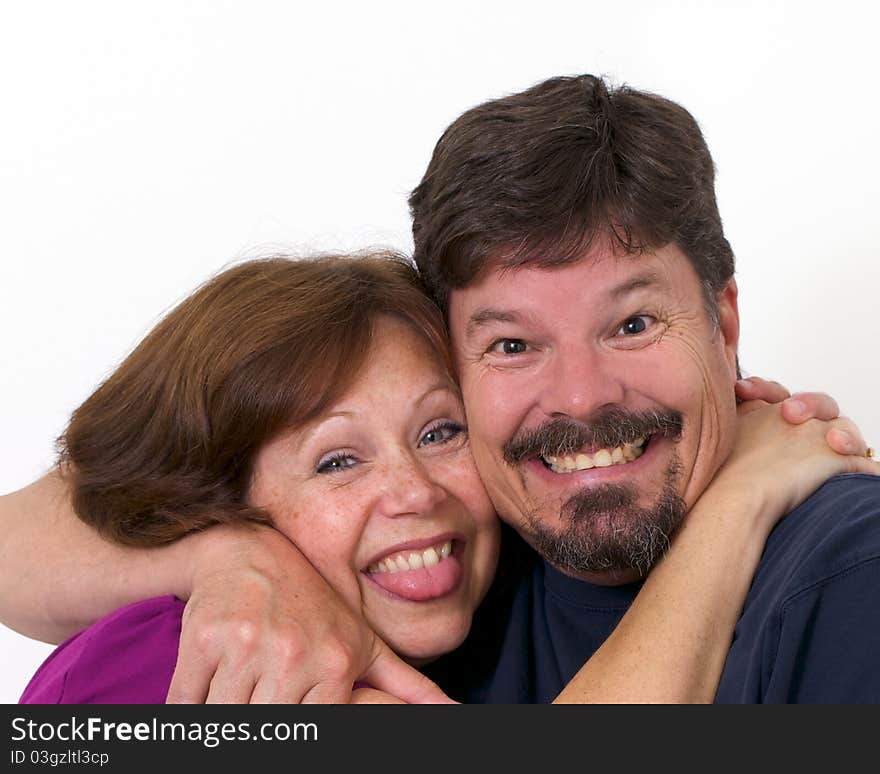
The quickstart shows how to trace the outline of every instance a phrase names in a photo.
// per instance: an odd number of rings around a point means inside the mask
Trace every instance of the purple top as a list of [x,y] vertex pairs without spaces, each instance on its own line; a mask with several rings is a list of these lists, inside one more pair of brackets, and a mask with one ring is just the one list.
[[37,671],[21,696],[21,704],[164,704],[171,681],[177,657],[184,603],[173,596],[165,596],[134,603],[115,611],[58,646]]

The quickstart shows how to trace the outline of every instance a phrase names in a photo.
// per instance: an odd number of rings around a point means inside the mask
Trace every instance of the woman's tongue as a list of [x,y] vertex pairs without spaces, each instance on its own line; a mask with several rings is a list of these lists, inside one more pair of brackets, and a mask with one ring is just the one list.
[[459,559],[455,556],[449,555],[433,566],[415,569],[379,572],[366,572],[368,578],[389,593],[407,600],[418,602],[439,598],[453,592],[460,582],[462,571]]

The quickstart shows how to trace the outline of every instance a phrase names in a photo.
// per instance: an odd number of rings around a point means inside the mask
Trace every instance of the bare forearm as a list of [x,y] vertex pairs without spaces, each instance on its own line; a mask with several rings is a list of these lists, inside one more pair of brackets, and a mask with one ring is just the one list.
[[708,490],[685,520],[665,558],[653,570],[630,609],[609,638],[558,696],[556,703],[710,703],[714,697],[732,636],[769,530],[769,521],[760,518],[762,505],[748,502],[742,494],[736,499]]
[[0,622],[30,637],[55,643],[82,629],[109,612],[133,601],[163,594],[187,595],[189,588],[188,565],[179,545],[147,550],[129,548],[109,543],[76,517],[70,505],[66,486],[58,472],[52,472],[25,488],[0,499]]

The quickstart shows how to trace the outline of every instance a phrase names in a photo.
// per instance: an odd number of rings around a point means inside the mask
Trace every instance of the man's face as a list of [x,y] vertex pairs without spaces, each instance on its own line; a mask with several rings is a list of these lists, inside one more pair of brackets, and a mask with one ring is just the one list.
[[688,259],[674,243],[636,257],[615,253],[608,244],[596,245],[577,262],[554,268],[490,269],[469,286],[451,292],[449,320],[469,423],[471,446],[481,476],[500,515],[550,561],[569,574],[599,583],[623,583],[641,577],[658,557],[683,514],[702,493],[731,448],[734,431],[738,314],[734,281],[718,297],[718,325],[708,315],[699,280]]

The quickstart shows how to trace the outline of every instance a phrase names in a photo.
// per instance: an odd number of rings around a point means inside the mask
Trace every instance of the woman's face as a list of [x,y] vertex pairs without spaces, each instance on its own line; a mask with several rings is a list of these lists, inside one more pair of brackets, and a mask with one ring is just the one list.
[[472,613],[487,590],[495,571],[499,538],[497,518],[473,464],[464,427],[464,409],[436,354],[408,325],[386,316],[376,322],[373,347],[357,380],[345,396],[315,420],[266,444],[257,454],[249,501],[270,512],[278,529],[288,536],[343,598],[363,614],[376,632],[398,653],[414,661],[433,658],[459,646],[470,628]]

